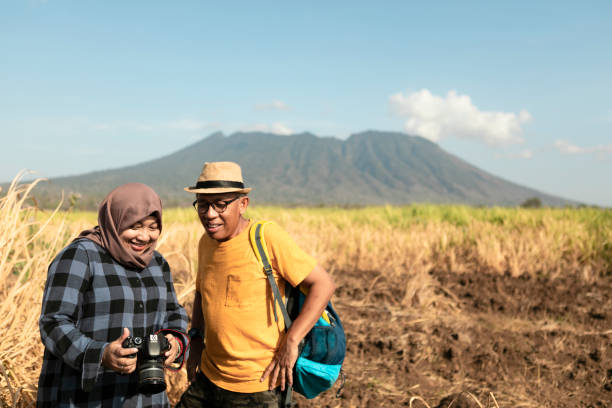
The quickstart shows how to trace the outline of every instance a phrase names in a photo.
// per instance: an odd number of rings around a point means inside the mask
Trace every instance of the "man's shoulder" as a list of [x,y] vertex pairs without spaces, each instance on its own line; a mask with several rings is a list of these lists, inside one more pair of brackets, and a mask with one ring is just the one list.
[[294,248],[296,244],[294,238],[281,226],[277,223],[273,221],[265,221],[264,228],[264,237],[267,247],[274,252],[278,248],[285,248],[287,249]]
[[266,238],[270,235],[277,235],[280,233],[285,233],[285,231],[279,224],[274,221],[266,220],[261,220],[253,222],[253,226],[257,223],[259,223],[263,224],[263,228],[265,229],[265,234]]

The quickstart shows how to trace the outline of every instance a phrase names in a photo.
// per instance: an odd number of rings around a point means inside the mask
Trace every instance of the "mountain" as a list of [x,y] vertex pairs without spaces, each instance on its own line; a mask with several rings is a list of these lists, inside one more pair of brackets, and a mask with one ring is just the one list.
[[367,131],[352,135],[346,140],[318,136],[308,133],[285,136],[262,133],[236,133],[229,136],[216,133],[178,151],[157,159],[131,166],[74,176],[55,178],[38,186],[34,194],[44,207],[58,203],[61,189],[68,196],[78,193],[77,207],[90,209],[95,208],[108,192],[120,184],[137,181],[150,185],[159,193],[167,207],[189,205],[194,196],[183,191],[184,186],[194,185],[205,161],[234,161],[241,164],[246,185],[252,187],[252,202],[257,204],[306,205],[353,205],[406,204],[418,202],[513,206],[537,196],[544,205],[559,206],[576,203],[509,182],[479,169],[443,150],[436,144],[421,137],[391,132]]

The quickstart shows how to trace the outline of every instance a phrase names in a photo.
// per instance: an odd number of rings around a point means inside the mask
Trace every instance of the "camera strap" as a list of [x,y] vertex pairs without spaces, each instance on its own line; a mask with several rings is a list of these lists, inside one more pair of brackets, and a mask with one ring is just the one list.
[[180,342],[180,354],[175,358],[174,362],[180,365],[177,367],[167,366],[167,368],[173,371],[179,371],[182,367],[184,363],[185,359],[185,354],[187,349],[189,345],[189,341],[187,335],[177,330],[171,329],[161,329],[154,334],[161,335],[170,334],[177,339],[176,340]]

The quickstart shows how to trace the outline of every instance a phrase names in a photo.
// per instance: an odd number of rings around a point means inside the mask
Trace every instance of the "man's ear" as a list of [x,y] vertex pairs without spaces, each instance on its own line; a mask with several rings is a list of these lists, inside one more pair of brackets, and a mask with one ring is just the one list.
[[240,215],[243,215],[246,211],[248,207],[250,200],[248,196],[244,196],[239,199],[239,209]]

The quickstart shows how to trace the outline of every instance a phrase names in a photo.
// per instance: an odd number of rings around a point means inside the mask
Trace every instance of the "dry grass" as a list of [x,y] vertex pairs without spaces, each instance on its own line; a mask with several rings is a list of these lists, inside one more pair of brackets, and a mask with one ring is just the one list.
[[[363,310],[363,324],[353,318],[348,359],[357,359],[366,352],[355,345],[369,341],[363,329],[370,320],[384,316],[390,323],[402,325],[412,335],[396,338],[404,348],[410,340],[424,343],[422,354],[413,356],[416,362],[433,362],[435,351],[427,348],[427,332],[424,327],[435,321],[454,319],[458,326],[464,321],[456,294],[441,286],[430,272],[440,270],[459,274],[479,272],[491,274],[546,276],[549,280],[573,274],[588,282],[611,274],[612,244],[612,213],[608,210],[576,209],[476,209],[459,206],[416,206],[359,209],[292,209],[254,206],[248,211],[251,218],[274,220],[283,226],[301,246],[316,257],[332,274],[340,286],[335,302],[340,311]],[[0,392],[3,406],[26,407],[34,402],[42,354],[37,322],[48,265],[58,251],[81,231],[95,223],[95,213],[60,213],[38,210],[30,198],[37,182],[19,185],[19,176],[0,199],[0,313],[4,335],[0,345]],[[191,209],[171,209],[164,212],[164,228],[158,248],[171,265],[180,302],[190,311],[193,292],[197,242],[202,231]],[[390,384],[373,387],[373,393],[397,400],[397,396],[410,406],[429,406],[419,394],[419,384],[403,389]],[[182,373],[169,378],[171,399],[177,397],[187,384]],[[352,380],[361,384],[376,384],[376,378],[364,371],[353,373]],[[479,406],[500,407],[492,393],[480,401],[470,393]],[[525,400],[528,407],[534,400],[518,386],[515,401]],[[353,399],[336,406],[358,406]],[[520,323],[497,322],[519,328]],[[443,384],[442,379],[431,378],[431,382]],[[462,390],[449,388],[449,393]]]

